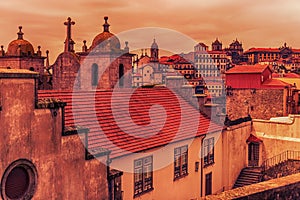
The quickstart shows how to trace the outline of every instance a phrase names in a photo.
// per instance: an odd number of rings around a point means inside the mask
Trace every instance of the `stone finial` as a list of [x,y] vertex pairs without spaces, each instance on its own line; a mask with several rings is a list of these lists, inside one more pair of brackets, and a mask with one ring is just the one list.
[[124,50],[128,53],[129,52],[128,41],[125,41],[125,46]]
[[17,33],[18,37],[18,39],[23,39],[24,32],[23,34],[22,30],[22,26],[17,27],[19,28],[19,32]]
[[41,46],[36,47],[38,48],[37,53],[38,56],[41,56]]
[[110,25],[108,23],[108,17],[106,16],[104,17],[105,23],[103,25],[103,32],[109,32],[109,27]]
[[87,49],[86,40],[83,40],[82,52],[87,52]]
[[1,56],[4,56],[5,54],[4,47],[5,46],[1,45]]

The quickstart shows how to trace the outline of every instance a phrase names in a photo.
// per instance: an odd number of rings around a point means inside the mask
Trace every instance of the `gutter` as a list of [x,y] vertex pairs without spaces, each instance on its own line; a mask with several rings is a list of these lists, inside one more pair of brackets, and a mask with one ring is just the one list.
[[204,136],[201,140],[201,147],[200,149],[201,153],[200,153],[201,155],[200,164],[201,162],[200,166],[201,164],[200,169],[201,173],[200,182],[200,197],[203,197],[203,172],[204,160],[202,152],[203,142],[206,136],[205,134]]

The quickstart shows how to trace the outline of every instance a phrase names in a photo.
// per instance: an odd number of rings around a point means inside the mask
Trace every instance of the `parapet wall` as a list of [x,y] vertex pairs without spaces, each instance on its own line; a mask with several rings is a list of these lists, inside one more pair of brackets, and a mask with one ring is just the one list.
[[259,183],[227,191],[217,195],[211,195],[201,198],[207,200],[215,199],[226,200],[224,199],[247,200],[255,200],[274,199],[278,200],[295,199],[299,199],[300,195],[300,173],[292,175]]

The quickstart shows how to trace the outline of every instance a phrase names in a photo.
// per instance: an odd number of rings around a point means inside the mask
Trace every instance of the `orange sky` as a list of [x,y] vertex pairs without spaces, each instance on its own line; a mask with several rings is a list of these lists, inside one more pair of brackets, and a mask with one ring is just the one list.
[[[103,16],[108,15],[111,26],[111,32],[116,33],[142,27],[158,27],[172,29],[186,35],[199,42],[203,42],[209,45],[217,36],[226,47],[235,37],[242,42],[245,50],[251,47],[280,47],[285,41],[290,46],[300,49],[300,2],[296,0],[262,0],[258,1],[248,0],[175,0],[141,0],[137,1],[113,0],[74,0],[65,2],[57,0],[48,1],[28,0],[24,1],[18,0],[0,1],[0,15],[1,39],[0,43],[4,45],[6,50],[9,42],[17,37],[18,26],[23,25],[24,38],[32,43],[35,49],[38,45],[42,45],[42,52],[49,48],[50,52],[51,64],[63,48],[63,44],[66,30],[63,23],[69,15],[76,23],[72,31],[73,38],[76,43],[75,50],[81,50],[82,40],[86,39],[89,47],[95,35],[102,32]],[[160,34],[155,36],[160,46]],[[147,38],[146,43],[150,45],[152,41]],[[134,41],[129,41],[129,44]]]

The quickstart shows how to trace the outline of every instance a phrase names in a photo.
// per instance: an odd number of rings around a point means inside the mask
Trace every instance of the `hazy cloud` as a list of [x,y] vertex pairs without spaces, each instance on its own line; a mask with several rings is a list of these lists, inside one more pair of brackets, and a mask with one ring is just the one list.
[[[222,41],[224,46],[228,46],[230,42],[236,38],[242,41],[245,49],[255,46],[277,47],[285,42],[294,47],[300,47],[299,29],[298,26],[299,22],[300,4],[297,0],[264,0],[258,1],[242,0],[212,0],[208,1],[200,0],[156,0],[150,1],[146,0],[134,1],[116,0],[118,1],[100,0],[91,0],[93,1],[80,0],[64,1],[54,0],[46,2],[45,1],[29,0],[24,1],[16,0],[0,1],[0,14],[1,18],[0,25],[2,29],[0,36],[0,42],[5,45],[5,49],[11,40],[16,38],[17,28],[19,25],[23,25],[24,37],[32,43],[34,47],[41,45],[44,52],[48,48],[51,53],[51,61],[63,50],[63,44],[65,37],[65,27],[63,23],[69,15],[76,23],[72,30],[73,38],[76,43],[76,49],[80,51],[82,44],[82,40],[87,40],[90,45],[94,37],[102,31],[103,16],[108,15],[111,26],[111,32],[118,33],[136,28],[149,27],[159,27],[172,29],[185,34],[195,40],[201,42],[205,42],[208,46],[217,37]],[[134,43],[134,41],[129,41],[129,43]],[[151,40],[147,42],[151,44]]]

